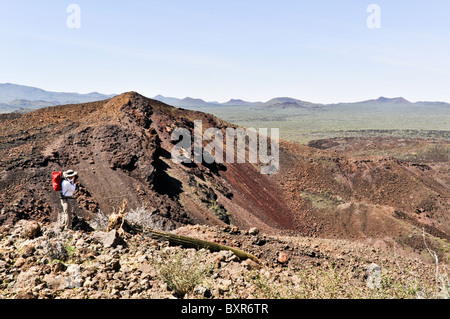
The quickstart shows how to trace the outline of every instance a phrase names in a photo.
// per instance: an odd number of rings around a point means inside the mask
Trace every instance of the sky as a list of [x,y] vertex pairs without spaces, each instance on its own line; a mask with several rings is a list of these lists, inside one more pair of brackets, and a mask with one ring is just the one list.
[[[450,0],[417,1],[393,0],[319,0],[315,1],[289,0],[130,0],[126,1],[102,0],[0,0],[0,83],[12,83],[38,87],[50,91],[88,93],[95,91],[108,94],[136,91],[148,97],[159,95],[182,98],[187,96],[212,101],[225,102],[232,98],[253,101],[266,101],[274,97],[290,97],[317,103],[351,102],[384,97],[404,97],[411,101],[450,101]],[[376,4],[379,11],[367,10],[370,4]],[[81,11],[71,11],[73,3]]]

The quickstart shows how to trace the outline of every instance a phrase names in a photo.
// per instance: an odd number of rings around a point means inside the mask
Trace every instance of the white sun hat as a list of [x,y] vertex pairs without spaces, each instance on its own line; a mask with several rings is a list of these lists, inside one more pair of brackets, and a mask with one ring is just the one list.
[[74,177],[72,176],[77,176],[78,174],[78,172],[72,170],[68,170],[64,172],[63,173],[63,177],[65,178]]

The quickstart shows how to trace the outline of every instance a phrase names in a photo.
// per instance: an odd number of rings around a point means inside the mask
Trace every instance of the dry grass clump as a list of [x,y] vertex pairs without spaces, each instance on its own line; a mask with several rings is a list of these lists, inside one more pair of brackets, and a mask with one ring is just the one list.
[[173,290],[175,296],[181,299],[185,295],[193,291],[196,286],[202,284],[212,272],[215,266],[211,263],[205,263],[207,251],[203,250],[198,251],[188,250],[186,251],[180,251],[175,254],[171,254],[168,252],[160,254],[160,258],[153,260],[154,265],[161,280],[165,282],[170,290]]

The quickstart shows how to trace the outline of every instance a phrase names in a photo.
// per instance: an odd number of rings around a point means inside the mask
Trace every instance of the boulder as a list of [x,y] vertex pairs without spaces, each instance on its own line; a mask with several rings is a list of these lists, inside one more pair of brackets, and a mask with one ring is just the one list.
[[117,231],[118,230],[112,229],[114,230],[109,231],[104,238],[103,237],[102,243],[105,248],[114,248],[118,246],[119,245],[124,245],[125,243],[123,239],[122,239]]
[[28,271],[22,272],[17,276],[17,279],[14,285],[13,291],[17,293],[22,292],[30,291],[36,286],[40,283],[40,271],[39,267],[33,266],[35,267],[31,267]]
[[28,291],[18,292],[14,297],[14,299],[24,300],[25,299],[37,299],[37,298],[32,292]]
[[82,285],[81,271],[81,267],[79,265],[73,264],[69,266],[68,265],[66,272],[68,276],[67,279],[67,288],[71,289],[72,288],[80,288]]
[[61,275],[58,275],[48,274],[44,276],[43,280],[51,290],[63,290],[67,288],[68,288],[68,282],[67,278]]
[[367,275],[367,279],[366,284],[368,288],[372,289],[376,289],[380,288],[381,284],[381,268],[377,264],[373,263],[368,266],[368,267],[366,271]]
[[23,229],[24,234],[24,238],[25,237],[29,239],[33,239],[41,235],[41,229],[40,224],[36,221],[27,221],[24,226],[24,231]]

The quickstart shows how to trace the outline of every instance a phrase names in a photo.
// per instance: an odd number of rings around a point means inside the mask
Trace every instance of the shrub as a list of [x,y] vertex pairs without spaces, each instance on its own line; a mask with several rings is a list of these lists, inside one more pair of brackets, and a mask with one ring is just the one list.
[[185,251],[180,251],[173,255],[166,253],[162,254],[162,258],[159,260],[153,260],[160,279],[167,283],[169,289],[173,290],[175,297],[182,298],[187,294],[191,292],[198,285],[202,283],[213,270],[213,265],[210,263],[205,263],[204,261],[206,257],[204,252],[200,251],[196,252],[194,256],[188,256]]
[[107,227],[108,223],[108,216],[107,216],[99,209],[97,213],[89,222],[89,225],[96,230],[100,230],[105,231]]

